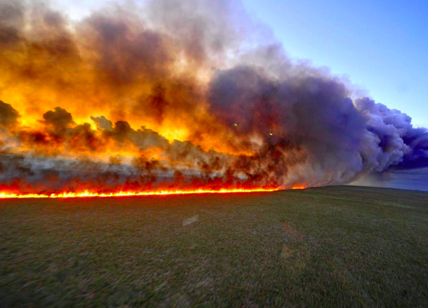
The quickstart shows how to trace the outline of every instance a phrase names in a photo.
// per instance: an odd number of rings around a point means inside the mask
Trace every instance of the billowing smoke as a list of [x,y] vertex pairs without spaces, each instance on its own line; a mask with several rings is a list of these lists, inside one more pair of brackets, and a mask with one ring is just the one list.
[[290,188],[296,185],[312,186],[349,183],[369,174],[380,174],[395,169],[428,167],[428,131],[423,128],[413,128],[410,117],[396,110],[391,110],[367,97],[355,98],[355,93],[341,80],[325,71],[288,58],[280,45],[270,36],[268,31],[250,19],[237,1],[163,0],[109,5],[77,23],[42,2],[0,0],[0,170],[0,191],[27,193],[67,192],[87,190],[99,192],[155,190],[159,189]]

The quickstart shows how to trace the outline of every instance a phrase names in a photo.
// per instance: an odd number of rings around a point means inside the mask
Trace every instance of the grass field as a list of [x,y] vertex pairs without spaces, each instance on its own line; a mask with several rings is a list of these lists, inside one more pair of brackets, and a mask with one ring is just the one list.
[[428,193],[383,189],[343,186],[271,193],[95,199],[43,200],[0,200],[0,305],[26,307],[51,306],[131,306],[169,307],[200,306],[222,307],[303,306],[428,306]]

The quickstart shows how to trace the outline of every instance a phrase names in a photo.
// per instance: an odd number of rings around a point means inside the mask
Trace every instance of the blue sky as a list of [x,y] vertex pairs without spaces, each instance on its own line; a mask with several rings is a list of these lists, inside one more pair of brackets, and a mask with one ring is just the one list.
[[[316,1],[306,0],[243,0],[244,5],[253,17],[270,27],[277,39],[283,43],[290,57],[309,60],[316,66],[328,66],[333,74],[348,77],[354,85],[364,90],[374,99],[392,108],[398,109],[410,115],[415,125],[428,127],[428,0],[341,0],[320,0]],[[95,0],[59,0],[55,2],[63,7],[75,18],[87,15],[90,8],[95,8],[109,1]]]

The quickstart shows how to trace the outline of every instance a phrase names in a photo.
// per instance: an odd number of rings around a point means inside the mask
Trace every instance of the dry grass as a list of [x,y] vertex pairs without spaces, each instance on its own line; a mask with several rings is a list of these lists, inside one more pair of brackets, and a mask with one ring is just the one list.
[[66,200],[3,200],[0,205],[0,306],[101,306],[180,306],[359,306],[428,306],[428,193],[355,187],[330,187],[323,188],[262,194],[181,196],[110,199]]

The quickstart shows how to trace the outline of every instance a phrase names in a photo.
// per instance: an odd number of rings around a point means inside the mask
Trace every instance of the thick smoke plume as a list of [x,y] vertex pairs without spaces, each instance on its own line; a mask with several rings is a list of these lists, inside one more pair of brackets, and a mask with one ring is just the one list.
[[142,4],[111,4],[77,23],[42,2],[0,1],[0,191],[24,193],[40,193],[89,190],[99,192],[164,189],[227,188],[289,188],[295,185],[313,186],[348,183],[368,174],[382,173],[395,169],[428,167],[428,131],[423,128],[413,128],[410,117],[365,97],[358,98],[341,80],[320,69],[288,59],[282,47],[271,38],[266,30],[252,21],[236,1],[165,0],[147,1]]

